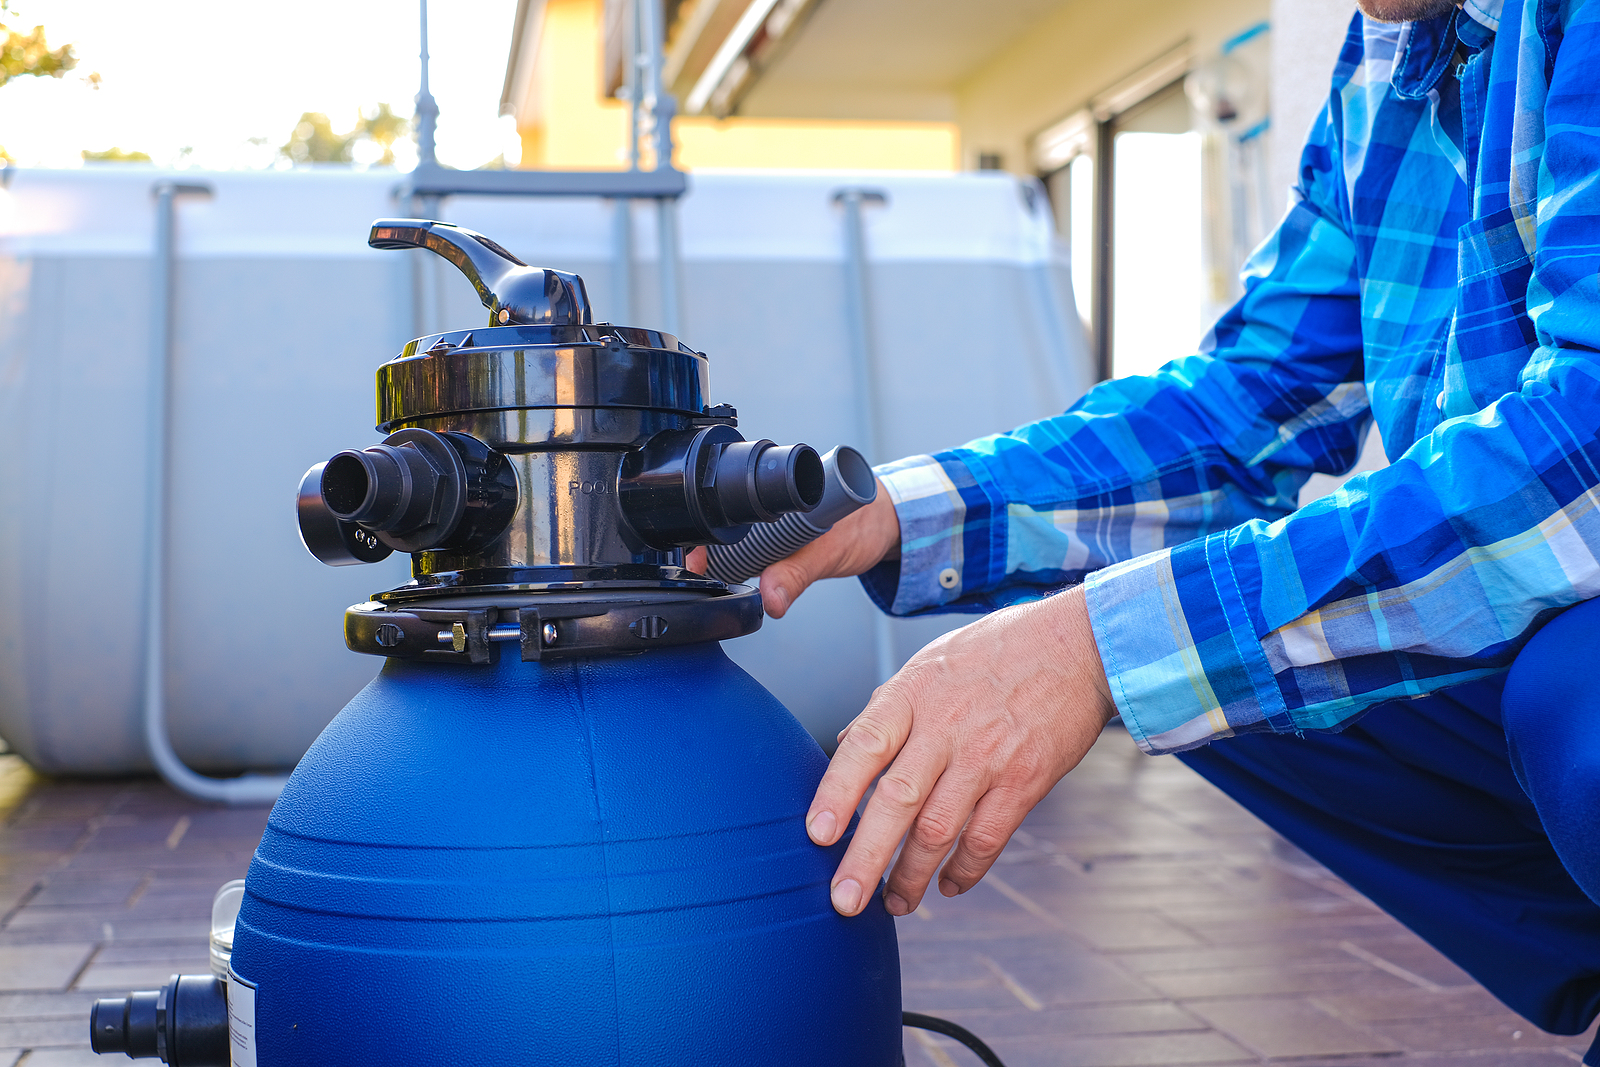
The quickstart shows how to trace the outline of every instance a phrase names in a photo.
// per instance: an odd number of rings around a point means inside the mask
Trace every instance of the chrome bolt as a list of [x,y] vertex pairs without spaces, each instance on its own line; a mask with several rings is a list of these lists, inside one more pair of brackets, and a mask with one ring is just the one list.
[[554,623],[548,622],[544,623],[541,631],[543,643],[547,646],[554,645],[558,638],[558,632]]

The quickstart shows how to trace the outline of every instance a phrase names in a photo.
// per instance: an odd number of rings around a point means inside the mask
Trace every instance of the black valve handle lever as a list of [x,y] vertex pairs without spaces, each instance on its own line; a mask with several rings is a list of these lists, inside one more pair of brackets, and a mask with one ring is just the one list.
[[583,280],[573,273],[529,266],[493,240],[467,228],[439,221],[416,219],[379,219],[373,223],[367,244],[378,249],[423,248],[453,263],[469,280],[490,312],[490,325],[580,325],[592,322],[591,310]]

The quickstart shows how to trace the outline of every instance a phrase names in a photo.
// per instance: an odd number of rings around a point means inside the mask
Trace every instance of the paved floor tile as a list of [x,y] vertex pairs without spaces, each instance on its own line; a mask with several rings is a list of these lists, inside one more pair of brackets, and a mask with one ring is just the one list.
[[1399,978],[1368,968],[1351,967],[1332,969],[1263,966],[1259,967],[1149,974],[1141,976],[1146,983],[1168,997],[1183,999],[1234,996],[1268,996],[1272,995],[1384,990],[1403,990],[1414,988]]
[[1363,1057],[1285,1061],[1295,1067],[1575,1067],[1581,1061],[1578,1055],[1562,1051],[1536,1049],[1525,1052],[1506,1052],[1497,1050],[1463,1053],[1436,1053],[1367,1059]]
[[1323,1009],[1342,1018],[1356,1022],[1400,1021],[1490,1016],[1505,1011],[1494,997],[1481,987],[1472,986],[1464,989],[1453,989],[1435,992],[1419,988],[1408,990],[1393,990],[1381,993],[1364,991],[1349,993],[1319,994],[1312,998]]
[[67,987],[96,947],[92,944],[70,943],[0,946],[0,992],[63,989]]
[[1362,937],[1341,940],[1341,948],[1353,955],[1374,960],[1376,965],[1425,986],[1454,987],[1475,985],[1474,980],[1435,949],[1413,936],[1406,934],[1396,937],[1391,929],[1389,938]]
[[1004,1035],[1009,1038],[1045,1036],[1074,1037],[1149,1034],[1175,1034],[1201,1032],[1211,1029],[1209,1025],[1177,1005],[1164,1001],[1031,1010],[1019,1006],[1014,1002],[999,1008],[957,1008],[940,1011],[930,1006],[920,1007],[908,993],[905,1003],[906,1010],[921,1011],[949,1019],[980,1035]]
[[93,963],[86,969],[73,988],[94,991],[103,997],[134,990],[156,990],[165,984],[173,974],[187,974],[206,973],[209,967],[209,959],[203,949],[187,958],[169,965],[156,962],[105,964]]
[[26,1054],[16,1067],[106,1067],[107,1059],[90,1051],[87,1047],[87,1038],[80,1047],[68,1048],[38,1048]]
[[1267,1059],[1400,1052],[1404,1046],[1388,1038],[1353,1025],[1323,1011],[1310,1002],[1299,998],[1243,998],[1223,1001],[1186,1001],[1183,1007],[1248,1049]]
[[1085,909],[1070,911],[1061,917],[1071,932],[1095,949],[1110,951],[1143,950],[1169,948],[1197,947],[1205,943],[1198,935],[1153,910],[1125,911],[1097,911]]
[[1513,1051],[1524,1048],[1571,1047],[1583,1052],[1589,1045],[1588,1039],[1547,1034],[1521,1020],[1501,1012],[1486,1015],[1463,1017],[1381,1021],[1367,1023],[1369,1029],[1394,1041],[1399,1047],[1411,1050],[1477,1051],[1492,1050]]
[[75,989],[98,990],[154,989],[161,987],[173,973],[204,973],[209,969],[208,936],[180,941],[138,942],[118,941],[104,945],[75,983]]
[[82,1043],[87,1040],[88,1030],[87,1011],[79,1018],[54,1018],[8,1021],[0,1020],[0,1047],[34,1048],[42,1046],[70,1046]]
[[[1240,1064],[1257,1062],[1256,1057],[1217,1033],[1194,1033],[1090,1037],[1065,1041],[1048,1037],[1017,1037],[1003,1034],[981,1035],[1008,1067],[1181,1067],[1204,1064]],[[907,1067],[950,1067],[929,1054],[928,1043],[943,1050],[951,1064],[970,1064],[976,1062],[969,1052],[947,1037],[931,1039],[914,1034],[907,1042]]]
[[1228,970],[1269,967],[1329,969],[1352,969],[1371,965],[1361,957],[1348,954],[1335,945],[1294,941],[1236,946],[1212,946],[1190,949],[1156,950],[1124,953],[1118,957],[1126,968],[1140,974]]

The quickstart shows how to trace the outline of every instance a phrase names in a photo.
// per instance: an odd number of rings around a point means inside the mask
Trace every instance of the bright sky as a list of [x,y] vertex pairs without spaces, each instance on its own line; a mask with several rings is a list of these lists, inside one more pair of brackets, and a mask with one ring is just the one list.
[[[44,24],[51,47],[73,43],[80,63],[62,78],[18,78],[0,87],[0,144],[22,166],[77,166],[81,150],[115,147],[146,152],[159,164],[222,168],[270,166],[303,111],[324,111],[340,133],[353,126],[359,109],[387,101],[400,115],[412,114],[419,76],[418,0],[280,0],[271,4],[230,0],[14,0],[8,21],[15,29]],[[441,108],[437,154],[449,166],[476,167],[503,153],[514,163],[520,154],[511,118],[497,116],[516,0],[434,0],[430,5],[431,89]],[[414,162],[414,143],[395,146],[402,169]],[[98,91],[82,80],[91,71],[103,77]]]

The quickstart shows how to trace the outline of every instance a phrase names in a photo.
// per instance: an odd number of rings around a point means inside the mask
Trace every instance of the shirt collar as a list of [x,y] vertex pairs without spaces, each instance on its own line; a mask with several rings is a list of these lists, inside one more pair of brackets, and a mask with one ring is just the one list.
[[1474,52],[1482,48],[1497,28],[1504,0],[1464,0],[1464,6],[1432,19],[1403,23],[1396,44],[1396,60],[1390,81],[1398,96],[1408,99],[1424,99],[1432,93],[1439,80],[1452,65],[1458,44],[1464,44]]
[[1457,46],[1456,24],[1461,9],[1453,9],[1448,13],[1432,19],[1407,22],[1401,25],[1396,44],[1396,58],[1390,83],[1400,98],[1421,100],[1428,97],[1449,66]]
[[1464,0],[1463,9],[1472,19],[1490,32],[1498,32],[1500,20],[1505,0]]

